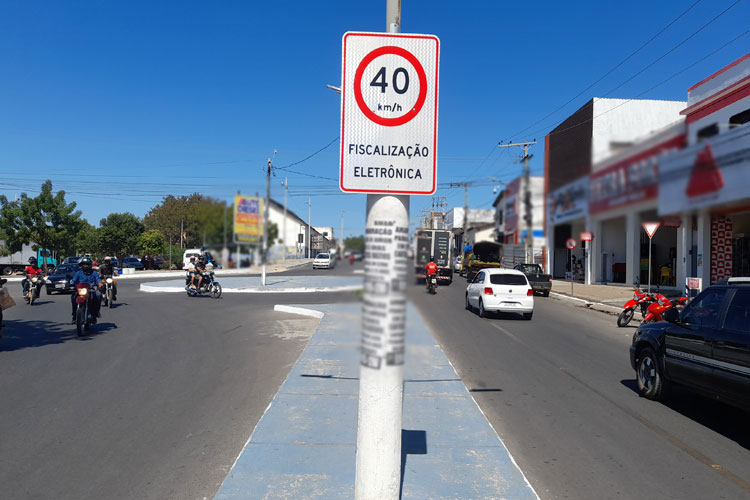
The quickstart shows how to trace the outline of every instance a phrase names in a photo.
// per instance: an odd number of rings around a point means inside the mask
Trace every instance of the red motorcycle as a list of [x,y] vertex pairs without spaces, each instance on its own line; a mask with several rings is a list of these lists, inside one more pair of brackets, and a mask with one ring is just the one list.
[[85,331],[88,331],[94,319],[90,313],[90,306],[91,296],[93,292],[89,284],[85,283],[79,283],[76,288],[75,295],[76,293],[75,301],[77,305],[75,319],[76,317],[76,323],[77,333],[79,337],[83,335]]
[[674,303],[660,293],[656,293],[656,301],[649,306],[647,315],[644,318],[643,323],[657,322],[664,321],[663,316],[667,310],[673,308],[682,309],[686,306],[690,299],[687,297],[679,297]]
[[634,291],[634,295],[632,299],[627,302],[623,307],[623,311],[618,315],[617,322],[618,327],[626,327],[632,319],[637,308],[640,308],[642,318],[646,317],[648,313],[648,308],[651,303],[655,301],[655,298],[650,294],[642,292],[637,287]]

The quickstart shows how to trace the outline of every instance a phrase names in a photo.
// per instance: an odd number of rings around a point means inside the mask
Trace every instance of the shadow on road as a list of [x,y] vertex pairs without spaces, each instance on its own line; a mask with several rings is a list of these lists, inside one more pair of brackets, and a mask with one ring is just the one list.
[[[667,407],[700,424],[718,433],[735,442],[746,449],[750,450],[750,429],[747,425],[748,413],[718,401],[699,395],[679,386],[672,386],[669,395],[663,403]],[[621,384],[638,393],[636,379],[621,380]]]
[[[48,321],[5,320],[2,329],[3,337],[0,341],[0,352],[20,350],[25,348],[38,347],[55,344],[60,344],[72,340],[78,340],[75,325]],[[113,323],[100,323],[91,327],[91,329],[80,340],[89,340],[98,335],[118,327]]]
[[408,430],[402,429],[401,444],[401,466],[400,487],[399,498],[402,498],[403,494],[403,488],[407,455],[427,454],[426,431],[422,430]]

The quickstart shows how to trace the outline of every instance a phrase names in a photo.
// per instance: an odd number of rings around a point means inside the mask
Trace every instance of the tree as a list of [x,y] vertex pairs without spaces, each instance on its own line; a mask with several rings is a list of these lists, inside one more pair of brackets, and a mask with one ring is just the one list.
[[167,247],[167,243],[161,233],[157,230],[148,230],[141,234],[138,241],[138,251],[143,255],[163,255]]
[[70,254],[84,254],[88,253],[94,255],[102,253],[100,231],[86,221],[82,221],[84,222],[76,237],[75,248],[70,249]]
[[[22,193],[19,200],[9,201],[6,196],[0,194],[0,232],[4,233],[6,249],[11,252],[21,251],[23,245],[31,244],[35,247],[52,250],[63,250],[71,247],[83,223],[80,210],[75,210],[76,202],[67,203],[65,199],[65,193],[62,189],[53,195],[51,181],[47,180],[42,184],[40,194],[35,197],[29,197],[26,193]],[[46,258],[42,263],[46,271]]]
[[100,248],[103,253],[121,257],[129,256],[135,254],[138,249],[139,238],[144,231],[144,225],[134,214],[127,213],[112,213],[100,221],[100,226],[98,232],[100,244]]
[[365,247],[365,243],[364,236],[358,236],[354,237],[349,237],[344,239],[344,245],[347,250],[354,251],[364,251]]
[[269,223],[267,231],[268,237],[268,247],[270,248],[278,238],[279,232],[277,224],[270,222]]
[[147,230],[159,230],[168,242],[175,243],[180,242],[180,228],[183,232],[183,241],[186,246],[200,247],[222,242],[225,225],[224,214],[231,221],[231,210],[226,210],[226,204],[222,201],[195,193],[193,195],[177,197],[171,195],[164,197],[161,203],[151,209],[144,218],[144,224]]

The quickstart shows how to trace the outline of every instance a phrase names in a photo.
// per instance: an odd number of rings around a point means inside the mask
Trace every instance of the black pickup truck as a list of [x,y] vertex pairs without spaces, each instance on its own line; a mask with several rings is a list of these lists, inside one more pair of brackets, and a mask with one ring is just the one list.
[[526,276],[532,288],[535,293],[540,293],[545,297],[549,296],[552,286],[551,279],[551,275],[542,273],[541,267],[537,264],[531,264],[525,263],[516,265],[513,269],[523,272]]

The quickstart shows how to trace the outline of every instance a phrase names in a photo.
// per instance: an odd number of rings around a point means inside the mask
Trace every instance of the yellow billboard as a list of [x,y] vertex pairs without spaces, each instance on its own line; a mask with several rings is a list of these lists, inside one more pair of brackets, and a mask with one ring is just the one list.
[[263,202],[262,198],[237,195],[239,196],[235,196],[234,209],[234,238],[235,242],[257,243],[262,239],[263,233]]

